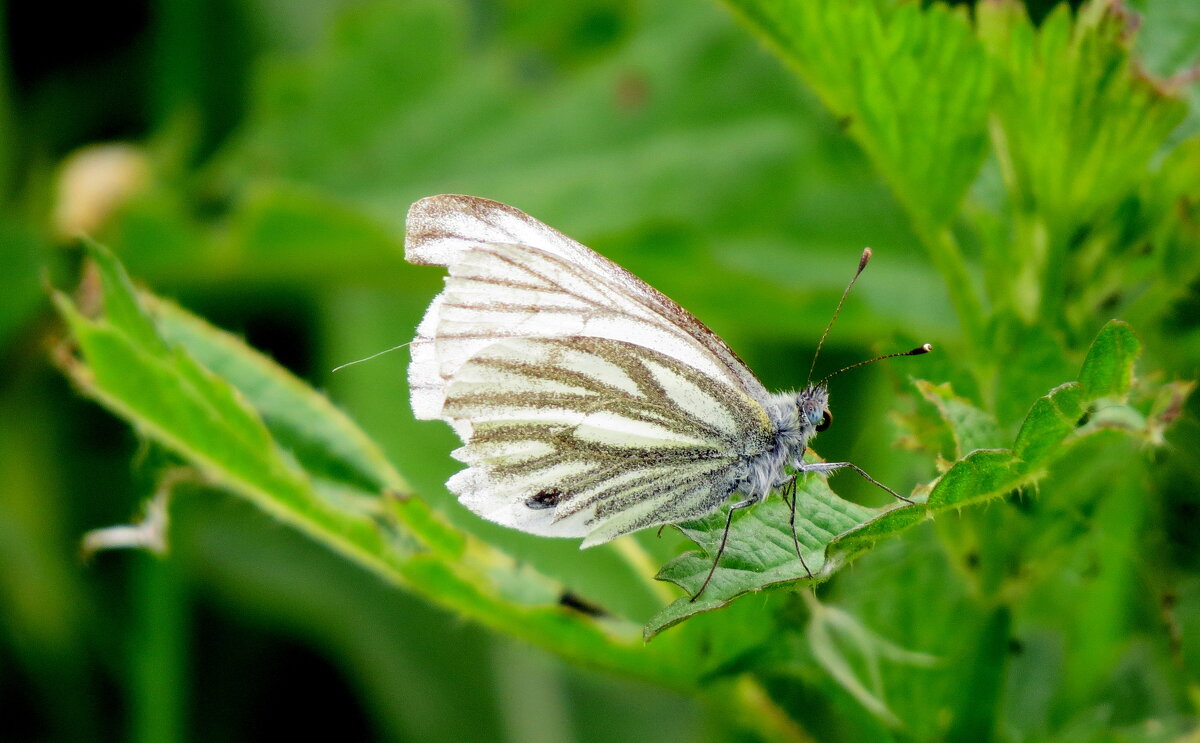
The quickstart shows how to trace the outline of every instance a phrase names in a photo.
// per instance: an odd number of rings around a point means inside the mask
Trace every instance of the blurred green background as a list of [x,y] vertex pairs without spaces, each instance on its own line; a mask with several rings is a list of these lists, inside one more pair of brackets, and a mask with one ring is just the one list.
[[[113,551],[83,560],[79,541],[88,530],[133,521],[172,457],[74,390],[50,362],[66,338],[45,287],[71,288],[79,278],[81,230],[111,247],[138,281],[241,337],[323,391],[379,442],[410,483],[452,522],[619,615],[643,622],[664,603],[614,551],[516,534],[478,521],[443,490],[456,440],[446,425],[412,420],[404,385],[404,350],[331,375],[332,367],[407,341],[443,274],[403,263],[403,218],[409,203],[437,192],[469,193],[511,203],[626,266],[714,327],[773,390],[800,384],[816,341],[864,245],[877,255],[834,330],[819,368],[828,369],[927,340],[945,351],[943,360],[905,359],[848,376],[832,389],[836,423],[820,440],[823,456],[851,460],[901,491],[938,474],[929,452],[893,445],[904,434],[915,438],[911,377],[960,383],[976,352],[946,283],[921,244],[929,237],[853,129],[862,122],[833,112],[752,34],[752,3],[592,0],[403,1],[151,0],[61,9],[25,2],[4,5],[0,83],[0,247],[0,354],[0,740],[258,740],[323,733],[345,739],[575,741],[757,739],[720,693],[668,689],[575,666],[400,592],[233,496],[191,485],[173,500],[169,556]],[[854,739],[856,735],[954,738],[982,728],[998,739],[1173,739],[1196,732],[1198,646],[1184,630],[1200,631],[1198,429],[1190,406],[1162,454],[1125,447],[1131,466],[1097,474],[1063,460],[1054,474],[1094,494],[1125,475],[1146,498],[1129,551],[1136,575],[1080,610],[1099,610],[1111,641],[1080,661],[1043,625],[1014,629],[976,727],[944,719],[971,702],[922,701],[923,686],[970,689],[971,665],[996,656],[936,640],[953,632],[956,607],[977,597],[950,563],[972,549],[928,524],[872,553],[821,593],[892,643],[938,655],[942,664],[917,676],[888,672],[906,728],[877,723],[804,652],[767,688],[800,724],[793,739]],[[1000,369],[997,386],[1021,391],[986,405],[1006,426],[1070,373],[1107,315],[1090,305],[1064,309],[1062,355],[1040,367],[1036,320],[1028,357]],[[1163,306],[1141,311],[1152,375],[1194,380],[1200,360],[1194,274],[1181,271]],[[1200,14],[1189,0],[1128,2],[1142,19],[1134,53],[1147,74],[1173,76],[1198,64]],[[1001,170],[991,161],[966,173],[972,185],[962,219],[995,226],[979,213],[1003,191]],[[1186,110],[1155,157],[1196,134],[1196,85],[1184,79],[1176,94]],[[1009,511],[1032,523],[1035,493],[990,508],[973,528],[993,531]],[[1090,506],[1042,515],[1072,534],[1094,527]],[[677,534],[637,538],[660,563],[683,548]],[[843,496],[878,505],[880,494],[850,477],[837,481]],[[999,601],[1048,599],[1057,583],[1016,587]],[[754,624],[770,598],[743,598],[737,620]],[[1051,670],[1064,662],[1073,678],[1116,677],[1114,685],[1064,681]],[[1029,13],[1040,22],[1053,4],[1032,3]],[[988,252],[965,239],[974,266]]]

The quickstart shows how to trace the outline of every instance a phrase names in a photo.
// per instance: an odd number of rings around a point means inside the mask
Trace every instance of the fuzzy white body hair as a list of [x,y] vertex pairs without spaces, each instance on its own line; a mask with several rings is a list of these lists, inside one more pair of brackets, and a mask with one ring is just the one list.
[[771,491],[780,488],[790,477],[788,469],[798,472],[803,470],[803,456],[811,439],[816,435],[827,413],[828,405],[828,392],[824,386],[811,386],[797,392],[777,393],[771,396],[765,408],[773,430],[773,445],[747,462],[747,470],[738,488],[750,502],[756,503],[767,497]]

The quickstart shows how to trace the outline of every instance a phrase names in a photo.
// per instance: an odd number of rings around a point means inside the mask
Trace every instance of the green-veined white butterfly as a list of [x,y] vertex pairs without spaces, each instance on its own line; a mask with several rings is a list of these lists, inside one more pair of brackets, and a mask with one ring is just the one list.
[[[808,442],[831,423],[825,380],[793,392],[770,394],[742,361],[714,332],[670,299],[618,265],[513,207],[478,197],[439,194],[414,203],[407,216],[406,258],[410,263],[448,267],[445,290],[432,301],[411,345],[410,386],[415,417],[447,420],[465,444],[452,454],[468,466],[446,483],[462,504],[484,518],[538,536],[583,537],[582,547],[594,546],[644,528],[696,519],[719,510],[737,492],[743,497],[729,506],[725,535],[714,559],[713,571],[725,546],[733,512],[761,501],[773,490],[792,491],[793,537],[796,474],[851,468],[877,485],[863,470],[848,462],[804,463]],[[866,250],[858,270],[863,270],[871,252]],[[930,351],[927,345],[906,354]]]

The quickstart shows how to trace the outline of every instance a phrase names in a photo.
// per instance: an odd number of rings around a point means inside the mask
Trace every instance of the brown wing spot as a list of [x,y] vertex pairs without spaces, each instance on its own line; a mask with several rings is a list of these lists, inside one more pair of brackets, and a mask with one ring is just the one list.
[[526,499],[525,504],[528,508],[538,510],[554,508],[567,494],[560,490],[553,488],[547,488]]

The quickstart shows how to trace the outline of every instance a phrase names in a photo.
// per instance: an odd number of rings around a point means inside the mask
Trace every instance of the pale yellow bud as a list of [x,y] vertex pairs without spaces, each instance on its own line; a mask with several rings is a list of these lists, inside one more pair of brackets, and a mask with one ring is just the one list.
[[149,179],[149,162],[143,150],[130,144],[111,143],[86,146],[69,155],[63,162],[59,170],[55,189],[54,230],[61,239],[72,239],[83,233],[94,234],[114,212],[134,194],[144,189]]

